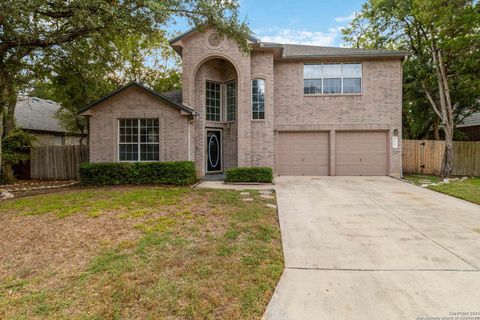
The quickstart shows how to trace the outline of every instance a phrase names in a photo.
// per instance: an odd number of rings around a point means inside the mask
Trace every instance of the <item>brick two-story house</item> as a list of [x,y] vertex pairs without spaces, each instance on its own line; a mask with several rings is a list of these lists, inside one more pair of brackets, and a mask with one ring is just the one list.
[[182,58],[182,93],[159,94],[137,83],[131,83],[83,109],[80,113],[89,117],[91,162],[193,160],[200,176],[212,173],[219,173],[231,167],[269,166],[279,175],[389,175],[398,177],[401,173],[402,63],[405,52],[266,43],[250,37],[251,52],[245,54],[233,40],[220,37],[214,29],[203,32],[190,31],[172,40],[170,44]]

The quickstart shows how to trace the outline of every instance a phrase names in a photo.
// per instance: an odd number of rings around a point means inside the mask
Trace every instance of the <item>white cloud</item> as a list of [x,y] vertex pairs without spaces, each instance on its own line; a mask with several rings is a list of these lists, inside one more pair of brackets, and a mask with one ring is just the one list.
[[335,45],[337,39],[340,33],[341,29],[339,28],[331,28],[326,32],[316,32],[301,30],[285,29],[275,28],[271,28],[263,32],[258,32],[260,39],[265,42],[287,43],[292,44],[300,44],[322,46],[331,46]]
[[354,19],[355,18],[355,14],[357,13],[353,12],[348,16],[343,16],[337,17],[336,16],[335,21],[340,23],[343,22],[348,22]]

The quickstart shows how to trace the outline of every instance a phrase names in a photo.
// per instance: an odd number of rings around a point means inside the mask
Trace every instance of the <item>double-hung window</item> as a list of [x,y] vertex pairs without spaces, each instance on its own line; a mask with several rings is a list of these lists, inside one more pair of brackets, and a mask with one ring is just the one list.
[[119,119],[119,161],[159,161],[159,119]]
[[257,119],[265,119],[265,79],[253,79],[252,82],[252,119],[256,120]]
[[226,92],[225,103],[226,101],[226,120],[229,121],[235,121],[236,117],[236,83],[235,81],[231,81],[225,84]]
[[216,82],[208,81],[206,83],[206,121],[221,121],[221,84]]
[[304,64],[304,94],[322,94],[361,93],[362,79],[362,65],[359,63],[338,63],[334,64]]
[[206,108],[205,112],[207,121],[236,121],[237,98],[236,79],[225,83],[221,83],[212,81],[206,81]]

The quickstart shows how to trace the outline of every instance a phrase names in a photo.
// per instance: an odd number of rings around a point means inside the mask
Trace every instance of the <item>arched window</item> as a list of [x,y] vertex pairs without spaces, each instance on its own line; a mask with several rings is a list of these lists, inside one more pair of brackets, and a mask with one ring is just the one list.
[[265,79],[253,79],[252,82],[252,119],[265,119]]

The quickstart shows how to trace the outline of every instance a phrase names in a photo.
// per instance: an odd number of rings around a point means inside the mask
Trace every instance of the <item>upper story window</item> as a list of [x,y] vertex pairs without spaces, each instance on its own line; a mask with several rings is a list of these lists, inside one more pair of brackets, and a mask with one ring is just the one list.
[[265,119],[265,79],[253,79],[252,82],[252,119]]
[[221,84],[216,82],[208,81],[206,83],[206,121],[221,121]]
[[304,64],[304,94],[330,94],[353,93],[361,93],[362,79],[362,63],[340,63],[336,64]]
[[233,80],[226,83],[222,83],[211,81],[206,81],[206,121],[236,121],[236,115],[237,94],[236,89],[236,80]]
[[119,161],[159,161],[159,119],[119,119]]
[[229,121],[235,121],[236,117],[236,81],[232,81],[225,84],[226,92],[225,103],[226,101],[226,120]]

